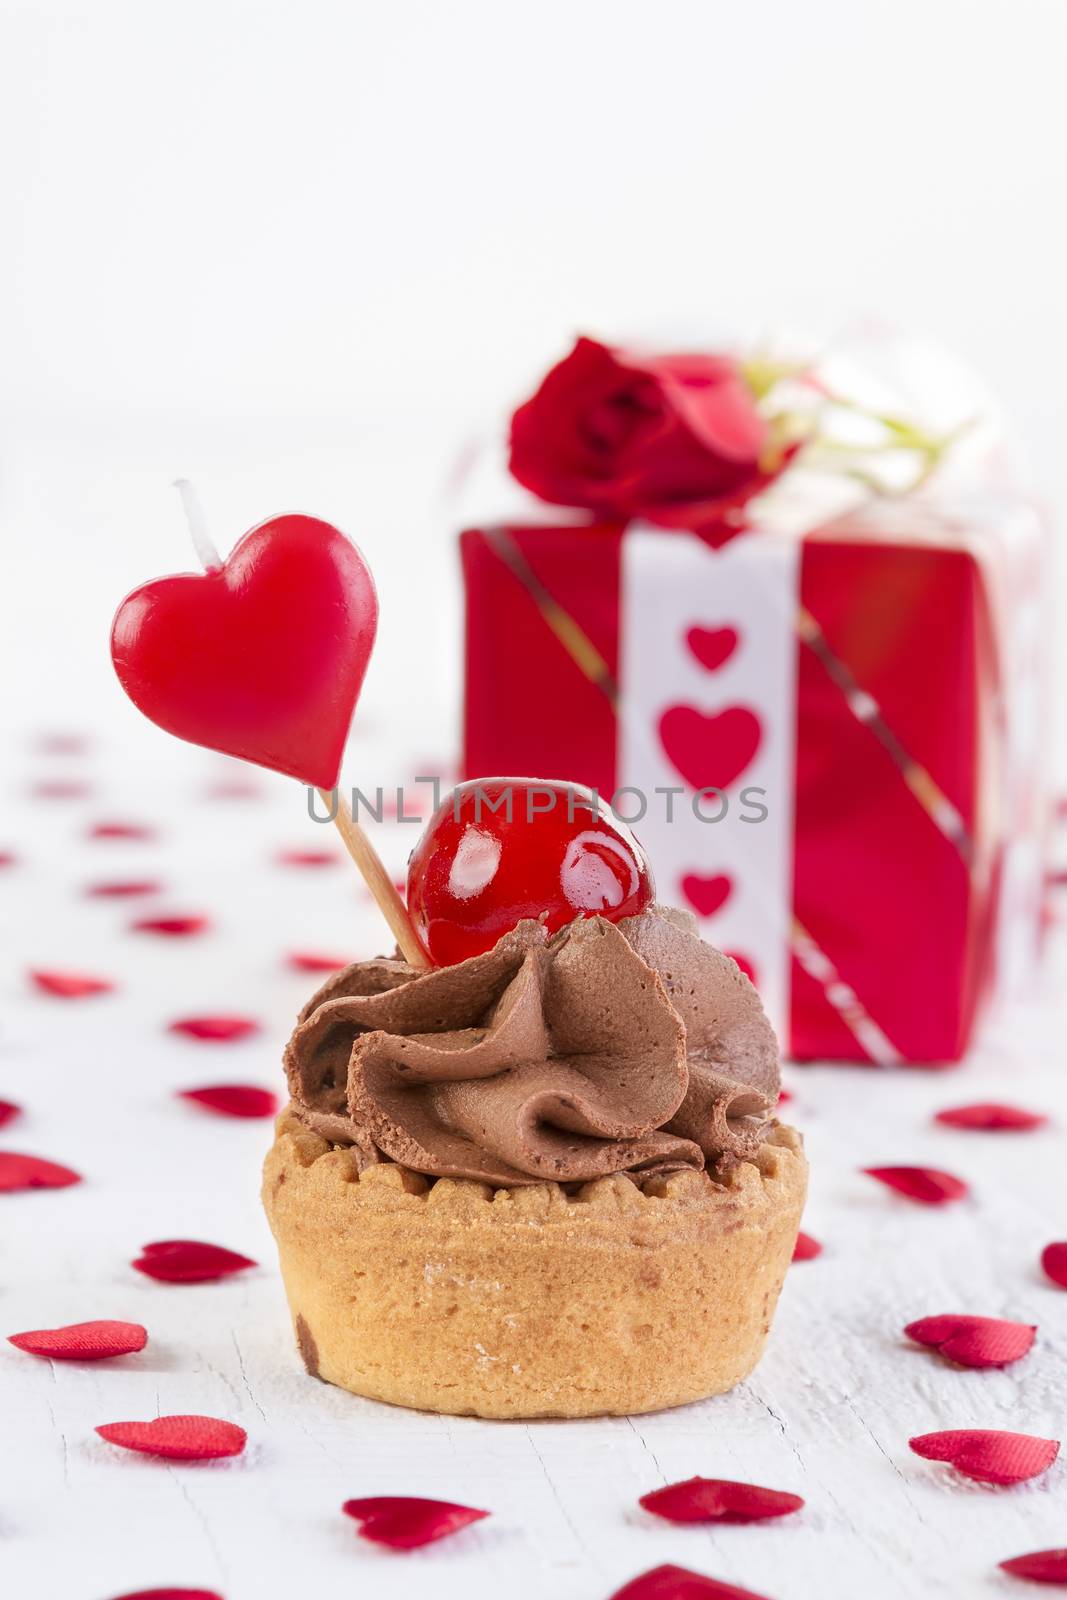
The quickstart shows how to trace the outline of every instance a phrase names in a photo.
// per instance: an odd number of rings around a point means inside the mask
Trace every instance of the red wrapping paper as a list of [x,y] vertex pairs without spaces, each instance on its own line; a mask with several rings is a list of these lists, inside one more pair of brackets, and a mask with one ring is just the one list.
[[[1016,622],[1039,597],[1042,540],[1029,508],[1011,496],[960,510],[901,501],[876,503],[803,537],[799,568],[796,675],[792,904],[795,931],[785,1048],[793,1058],[928,1063],[958,1060],[1004,971],[1000,949],[1009,935],[1025,968],[1040,913],[1034,885],[1008,905],[1002,885],[1005,845],[1027,835],[1031,870],[1040,848],[1044,800],[1040,762],[1022,772],[1014,735],[1019,685],[1038,677],[1037,659],[1019,659]],[[464,777],[529,774],[584,782],[610,797],[617,787],[622,525],[544,525],[469,529],[460,540],[467,601]],[[685,532],[662,530],[664,540],[693,538]]]

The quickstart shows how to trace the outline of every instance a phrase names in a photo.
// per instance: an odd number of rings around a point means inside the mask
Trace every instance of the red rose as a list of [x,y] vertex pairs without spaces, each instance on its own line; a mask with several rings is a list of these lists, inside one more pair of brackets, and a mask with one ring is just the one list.
[[736,362],[729,357],[697,354],[642,356],[580,337],[571,353],[548,373],[537,393],[513,414],[510,441],[510,470],[518,481],[546,501],[588,509],[608,518],[640,517],[664,526],[694,529],[718,544],[740,529],[739,507],[773,478],[784,462],[767,463],[768,427]]

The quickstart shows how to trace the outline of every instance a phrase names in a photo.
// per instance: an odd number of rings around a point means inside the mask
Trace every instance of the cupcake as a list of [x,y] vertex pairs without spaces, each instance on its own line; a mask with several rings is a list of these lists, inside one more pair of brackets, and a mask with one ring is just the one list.
[[[793,1248],[805,1195],[806,1167],[799,1136],[773,1117],[779,1091],[778,1044],[755,989],[732,960],[699,939],[693,917],[646,901],[616,849],[594,841],[592,860],[617,872],[617,894],[586,869],[537,918],[525,916],[497,935],[495,918],[480,918],[479,951],[446,965],[418,968],[387,958],[354,964],[330,978],[304,1008],[284,1055],[291,1099],[266,1162],[263,1190],[302,1360],[310,1374],[364,1396],[429,1411],[497,1418],[568,1417],[646,1412],[722,1393],[748,1375],[761,1354]],[[420,861],[495,859],[492,847],[471,848],[469,827],[446,843],[436,818],[412,861],[416,901]],[[580,890],[592,882],[602,910],[580,903]],[[461,884],[465,913],[489,882],[472,892]],[[497,896],[493,917],[509,919]]]

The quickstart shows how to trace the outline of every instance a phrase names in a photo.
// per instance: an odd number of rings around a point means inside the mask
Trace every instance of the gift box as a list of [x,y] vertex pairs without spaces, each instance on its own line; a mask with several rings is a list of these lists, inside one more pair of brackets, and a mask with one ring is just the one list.
[[[464,776],[530,774],[585,783],[610,800],[648,850],[660,899],[694,911],[703,937],[732,954],[758,985],[786,1051],[796,1059],[937,1063],[959,1059],[992,998],[1017,991],[1037,965],[1047,811],[1042,735],[1044,530],[1032,504],[999,473],[968,471],[888,495],[851,476],[846,510],[785,516],[765,496],[747,505],[740,529],[656,525],[645,517],[483,522],[460,537],[467,606]],[[789,501],[802,474],[788,465],[770,496]]]

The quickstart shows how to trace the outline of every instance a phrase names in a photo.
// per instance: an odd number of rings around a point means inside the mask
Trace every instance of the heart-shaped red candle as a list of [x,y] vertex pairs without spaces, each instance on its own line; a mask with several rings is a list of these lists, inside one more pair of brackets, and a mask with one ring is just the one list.
[[202,573],[160,578],[134,591],[121,603],[112,626],[112,660],[125,691],[144,714],[167,731],[193,743],[239,757],[329,790],[336,784],[344,745],[376,635],[377,601],[372,577],[360,552],[332,525],[304,515],[286,515],[264,522],[245,535],[222,565]]

